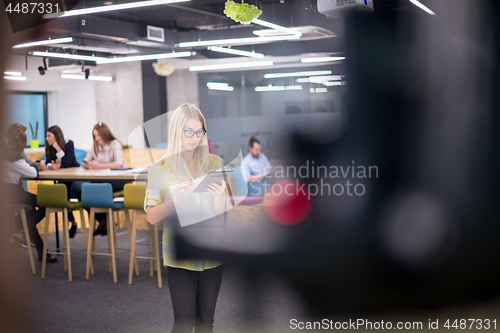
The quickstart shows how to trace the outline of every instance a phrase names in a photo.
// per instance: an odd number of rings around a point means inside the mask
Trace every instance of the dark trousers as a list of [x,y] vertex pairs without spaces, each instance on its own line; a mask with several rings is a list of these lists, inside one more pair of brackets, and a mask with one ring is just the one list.
[[174,315],[174,326],[171,333],[186,332],[191,333],[194,327],[196,333],[209,333],[213,332],[213,325],[216,303],[220,288],[223,272],[223,264],[218,267],[201,271],[194,271],[178,268],[167,267],[168,284],[171,297]]
[[[15,204],[23,204],[31,206],[32,209],[26,211],[28,230],[30,235],[31,241],[34,244],[38,254],[41,255],[43,250],[43,242],[40,236],[36,226],[45,216],[45,208],[39,208],[36,211],[37,203],[37,196],[31,193],[24,191],[21,185],[7,184],[9,185],[5,185],[4,189],[9,189],[9,199],[8,203]],[[23,228],[20,226],[16,226],[20,229]]]

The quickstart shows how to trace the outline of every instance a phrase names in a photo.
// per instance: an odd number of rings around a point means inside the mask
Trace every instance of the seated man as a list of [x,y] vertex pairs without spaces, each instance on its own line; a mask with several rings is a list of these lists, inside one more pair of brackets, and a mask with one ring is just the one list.
[[248,196],[263,196],[266,191],[266,184],[262,183],[263,178],[269,174],[270,164],[268,158],[264,154],[260,152],[261,148],[260,141],[253,137],[252,136],[249,141],[249,152],[243,159],[241,168],[243,177],[248,184]]

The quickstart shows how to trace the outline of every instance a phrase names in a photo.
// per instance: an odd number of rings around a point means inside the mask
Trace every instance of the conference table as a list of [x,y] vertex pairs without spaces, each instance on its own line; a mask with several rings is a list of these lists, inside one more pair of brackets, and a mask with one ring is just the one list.
[[[70,168],[61,168],[57,170],[48,170],[40,171],[38,177],[34,179],[24,179],[27,180],[41,180],[64,181],[64,182],[71,181],[105,182],[122,180],[125,181],[135,181],[142,182],[147,180],[147,174],[149,170],[148,168],[125,169],[85,169],[81,167],[72,167]],[[56,246],[59,250],[59,229],[57,221],[57,213],[56,215]]]
[[81,167],[73,167],[71,168],[66,168],[55,170],[50,170],[40,171],[38,177],[31,180],[43,180],[66,181],[83,181],[104,182],[117,180],[140,181],[147,181],[147,176],[148,168],[128,169],[85,169]]

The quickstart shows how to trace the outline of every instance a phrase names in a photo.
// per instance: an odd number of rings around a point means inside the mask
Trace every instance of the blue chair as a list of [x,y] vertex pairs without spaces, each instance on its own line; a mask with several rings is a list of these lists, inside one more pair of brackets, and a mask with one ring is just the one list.
[[32,270],[33,274],[36,274],[36,270],[34,262],[30,236],[27,224],[26,210],[30,210],[33,208],[29,205],[17,204],[10,204],[6,206],[6,207],[10,214],[16,214],[16,213],[20,214],[22,221],[27,247],[28,252]]
[[248,192],[248,187],[247,183],[244,179],[242,173],[241,166],[237,166],[234,170],[230,177],[230,185],[231,191],[233,196],[247,196]]
[[74,149],[75,159],[76,157],[77,162],[81,165],[84,158],[86,157],[87,153],[85,150],[78,149]]
[[[114,202],[112,185],[108,183],[82,183],[81,202],[84,207],[90,207],[89,218],[90,222],[87,252],[86,278],[88,281],[92,264],[92,254],[99,254],[109,256],[109,268],[113,275],[114,283],[117,283],[116,268],[116,239],[115,222],[113,219],[113,212],[123,210],[125,213],[127,223],[127,227],[130,236],[130,217],[127,210],[122,202]],[[95,227],[95,213],[107,213],[108,243],[108,253],[106,254],[92,252],[93,246],[93,237],[91,236]]]

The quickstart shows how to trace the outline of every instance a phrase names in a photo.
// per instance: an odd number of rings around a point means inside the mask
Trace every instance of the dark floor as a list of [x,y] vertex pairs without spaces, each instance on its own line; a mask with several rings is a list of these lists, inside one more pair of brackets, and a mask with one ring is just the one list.
[[[118,283],[113,283],[112,274],[108,272],[108,257],[95,256],[93,261],[95,272],[87,282],[85,278],[85,268],[86,256],[85,251],[76,248],[84,248],[82,233],[78,233],[71,243],[72,250],[73,282],[68,282],[67,274],[63,269],[63,257],[59,256],[59,262],[47,264],[46,279],[40,279],[41,263],[36,261],[37,274],[33,275],[30,270],[27,251],[21,251],[22,284],[30,288],[28,312],[35,315],[29,316],[34,332],[122,332],[169,332],[173,323],[173,316],[167,282],[166,269],[162,268],[163,288],[159,290],[156,277],[149,277],[149,261],[139,260],[140,276],[134,276],[133,285],[128,285],[128,250],[119,250],[117,262]],[[290,332],[290,318],[304,318],[305,312],[299,296],[287,283],[274,274],[270,273],[249,274],[233,265],[225,270],[215,316],[215,332]],[[138,231],[137,255],[146,255],[148,248],[147,243],[140,240],[147,240],[147,231]],[[118,247],[128,248],[128,238],[126,230],[120,229],[117,234]],[[98,250],[106,248],[108,238],[99,236],[96,239]],[[49,249],[55,248],[55,237],[52,233],[49,238]]]

